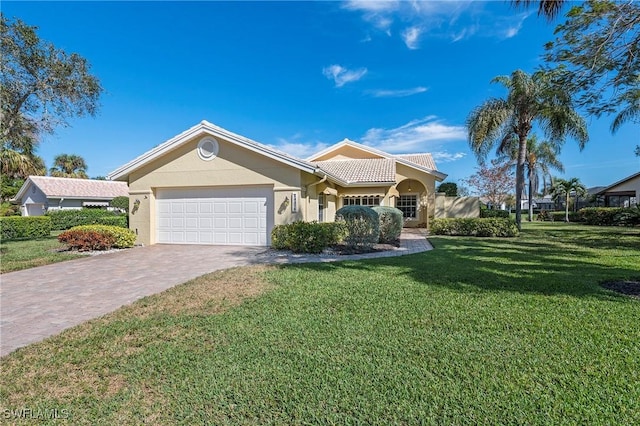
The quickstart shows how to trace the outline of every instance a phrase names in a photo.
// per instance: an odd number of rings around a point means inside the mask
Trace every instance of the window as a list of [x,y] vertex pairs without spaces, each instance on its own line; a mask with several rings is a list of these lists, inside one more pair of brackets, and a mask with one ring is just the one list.
[[321,193],[322,194],[318,194],[318,221],[320,222],[324,222],[324,217],[325,199],[325,195]]
[[401,210],[405,219],[417,219],[417,195],[400,195],[396,203],[396,207]]
[[354,205],[359,205],[371,207],[380,205],[381,197],[379,196],[372,196],[368,197],[345,197],[343,201],[343,206]]

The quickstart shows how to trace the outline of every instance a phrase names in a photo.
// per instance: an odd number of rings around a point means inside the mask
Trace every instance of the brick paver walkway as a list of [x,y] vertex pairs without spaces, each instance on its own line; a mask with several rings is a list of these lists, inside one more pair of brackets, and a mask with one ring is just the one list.
[[85,321],[111,312],[140,298],[157,293],[207,273],[232,267],[261,263],[277,263],[328,262],[342,260],[361,259],[405,255],[430,250],[430,246],[423,229],[405,229],[402,235],[400,248],[392,251],[347,256],[305,255],[266,255],[267,250],[263,247],[180,245],[154,245],[58,263],[0,275],[0,357],[18,348],[44,339]]

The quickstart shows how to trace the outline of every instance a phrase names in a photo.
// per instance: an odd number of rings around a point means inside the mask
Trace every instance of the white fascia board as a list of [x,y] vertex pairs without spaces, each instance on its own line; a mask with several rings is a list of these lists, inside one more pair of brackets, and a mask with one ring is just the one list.
[[214,125],[204,120],[196,125],[150,150],[109,174],[108,179],[113,180],[117,180],[129,174],[133,171],[145,165],[178,147],[188,140],[200,134],[207,134],[216,137],[220,137],[237,145],[255,152],[275,160],[310,173],[314,173],[315,167],[303,160],[292,157],[276,151],[264,145]]
[[16,195],[12,200],[12,201],[16,201],[21,200],[27,191],[29,186],[34,185],[36,184],[30,179],[32,178],[28,177],[25,181]]

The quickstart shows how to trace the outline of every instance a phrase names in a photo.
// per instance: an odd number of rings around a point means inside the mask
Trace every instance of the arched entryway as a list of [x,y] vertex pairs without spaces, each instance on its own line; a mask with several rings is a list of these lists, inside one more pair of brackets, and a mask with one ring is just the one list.
[[416,227],[426,223],[426,214],[424,200],[427,194],[426,187],[420,181],[413,179],[404,179],[394,187],[397,192],[394,197],[394,206],[403,212],[405,227]]

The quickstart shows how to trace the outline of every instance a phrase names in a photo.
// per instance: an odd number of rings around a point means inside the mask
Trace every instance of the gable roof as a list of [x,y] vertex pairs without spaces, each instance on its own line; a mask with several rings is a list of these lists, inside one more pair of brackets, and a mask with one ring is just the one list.
[[377,159],[347,159],[320,161],[317,162],[319,169],[338,180],[347,184],[360,183],[386,183],[391,184],[395,183],[396,174],[395,161],[392,159],[381,158]]
[[355,142],[345,138],[344,140],[323,150],[312,156],[307,158],[307,161],[312,161],[317,158],[320,158],[343,147],[348,146],[380,157],[384,159],[392,159],[399,163],[407,166],[430,174],[441,180],[445,179],[447,175],[438,171],[430,153],[406,154],[400,154],[396,155],[390,154],[372,147]]
[[308,162],[272,148],[217,126],[205,120],[168,140],[131,161],[110,173],[107,178],[114,180],[125,180],[130,173],[144,166],[154,160],[188,142],[194,138],[201,135],[208,135],[221,138],[234,144],[245,148],[290,166],[312,173],[314,173],[316,169],[314,165]]
[[41,176],[29,176],[14,198],[19,201],[25,194],[30,186],[35,186],[43,192],[47,198],[63,198],[86,199],[112,199],[119,196],[128,196],[128,186],[126,182],[119,182],[104,180],[82,179]]
[[597,195],[600,195],[610,191],[615,188],[615,187],[634,179],[637,177],[640,177],[640,172],[631,175],[616,182],[611,185],[606,187],[598,192],[597,191]]

